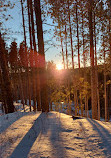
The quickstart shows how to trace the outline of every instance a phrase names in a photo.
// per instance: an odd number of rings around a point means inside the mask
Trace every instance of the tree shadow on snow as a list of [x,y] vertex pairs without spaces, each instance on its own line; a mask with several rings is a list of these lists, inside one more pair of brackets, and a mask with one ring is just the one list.
[[[46,135],[49,130],[50,130],[51,133],[49,138],[51,143],[51,148],[52,146],[54,156],[58,157],[57,158],[61,155],[61,158],[63,157],[64,158],[65,156],[65,148],[61,145],[62,140],[60,136],[61,127],[62,128],[60,121],[58,124],[58,119],[51,117],[52,114],[51,113],[45,114],[47,113],[41,113],[34,123],[33,125],[15,149],[11,155],[10,158],[27,158],[31,148],[39,135],[40,134]],[[34,155],[37,157],[36,152]],[[62,130],[66,130],[64,129],[62,129]]]
[[[49,123],[51,120],[50,128],[51,130],[50,141],[52,145],[53,151],[52,155],[53,154],[55,157],[59,158],[58,157],[62,158],[66,157],[66,149],[63,145],[63,143],[62,145],[63,140],[60,135],[61,132],[72,132],[72,130],[63,128],[61,123],[59,115],[56,119],[54,118],[50,118],[50,115],[49,118]],[[51,125],[52,123],[53,125],[52,127]]]
[[16,148],[15,149],[11,155],[10,158],[26,158],[28,156],[28,152],[29,153],[32,146],[38,136],[41,131],[41,127],[40,125],[42,117],[42,114],[39,115],[39,116],[35,121],[33,125],[27,133],[23,138]]
[[[18,112],[16,113],[10,113],[2,116],[3,118],[3,122],[4,120],[5,124],[1,125],[0,133],[4,132],[6,129],[7,129],[14,123],[29,113]],[[16,115],[15,116],[15,114],[16,114]]]
[[101,149],[105,149],[103,151],[106,156],[111,156],[111,135],[108,131],[107,129],[106,129],[96,121],[95,120],[87,119],[93,127],[95,131],[96,130],[97,131],[101,139],[101,142],[99,143],[98,144]]

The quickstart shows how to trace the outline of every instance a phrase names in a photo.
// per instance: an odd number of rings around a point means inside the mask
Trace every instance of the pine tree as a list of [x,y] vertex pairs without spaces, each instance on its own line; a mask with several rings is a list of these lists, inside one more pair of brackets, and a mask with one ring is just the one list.
[[97,65],[98,67],[97,62],[97,51],[96,47],[97,43],[97,39],[96,35],[97,37],[96,32],[96,23],[95,18],[96,20],[95,14],[94,12],[94,39],[95,53],[95,76],[96,84],[97,96],[98,110],[98,120],[100,120],[100,102],[99,89],[98,76],[98,68]]
[[[21,0],[22,14],[23,28],[24,36],[25,50],[26,60],[25,61],[26,63],[25,64],[26,78],[27,78],[26,81],[25,86],[26,84],[26,92],[25,103],[27,103],[27,97],[29,101],[30,110],[31,112],[31,99],[30,88],[31,90],[30,86],[30,82],[29,67],[29,61],[28,56],[27,45],[26,36],[25,21],[24,12],[23,1]],[[28,13],[30,19],[29,10],[29,6],[28,8]],[[31,27],[30,27],[29,28],[29,35],[31,32],[30,31]],[[32,46],[32,40],[30,40],[31,44]],[[29,27],[30,25],[30,23],[29,21]]]
[[72,32],[72,28],[71,19],[70,6],[69,0],[67,2],[68,7],[67,5],[68,13],[68,18],[69,22],[70,36],[71,47],[72,59],[72,69],[74,69],[74,56],[73,45]]
[[63,45],[63,41],[61,33],[61,27],[60,30],[60,34],[61,46],[62,52],[63,64],[65,70],[65,65],[64,52]]
[[1,33],[0,34],[0,65],[2,72],[2,76],[4,85],[3,85],[5,92],[6,96],[5,94],[6,98],[5,98],[7,105],[7,109],[8,107],[7,112],[9,113],[13,113],[15,110],[15,108],[13,104],[13,100],[12,89],[10,80],[9,75],[8,64],[7,66],[5,55],[6,50],[5,45],[5,44],[2,38]]
[[67,26],[65,24],[65,41],[66,53],[66,66],[68,70],[68,55],[67,42]]
[[76,17],[77,31],[77,39],[78,53],[78,66],[80,70],[80,49],[79,36],[79,29],[78,16],[78,0],[76,0]]
[[10,48],[9,56],[9,60],[11,71],[12,76],[13,86],[14,94],[13,92],[14,98],[14,100],[18,101],[17,100],[17,44],[15,41],[11,43]]
[[43,35],[42,22],[41,11],[40,0],[36,1],[38,0],[34,0],[34,5],[36,20],[37,30],[38,46],[39,60],[41,72],[42,76],[41,77],[41,101],[42,111],[45,112],[47,111],[48,113],[49,109],[48,99],[47,92],[47,81],[45,69],[45,60],[44,45]]
[[91,96],[92,110],[92,117],[93,119],[97,119],[98,118],[97,115],[98,117],[97,112],[97,96],[95,92],[96,87],[95,80],[95,72],[94,57],[94,51],[93,36],[93,15],[92,17],[93,11],[93,2],[94,4],[93,0],[89,0],[88,10],[89,20],[89,30],[90,44],[90,52],[91,66]]
[[39,63],[38,59],[38,55],[36,46],[35,33],[34,22],[33,11],[32,0],[29,0],[31,1],[27,3],[29,3],[30,12],[31,16],[31,24],[32,28],[31,26],[32,29],[31,34],[32,32],[33,44],[34,52],[34,56],[35,64],[34,73],[38,75],[36,76],[38,77],[34,76],[35,81],[34,82],[36,86],[36,92],[37,106],[37,110],[40,111],[41,109],[40,94],[40,79],[39,72],[38,61]]
[[2,103],[2,111],[5,112],[6,115],[8,112],[8,110],[6,100],[6,92],[5,94],[4,84],[2,76],[1,66],[0,68],[0,85],[1,95],[0,95]]

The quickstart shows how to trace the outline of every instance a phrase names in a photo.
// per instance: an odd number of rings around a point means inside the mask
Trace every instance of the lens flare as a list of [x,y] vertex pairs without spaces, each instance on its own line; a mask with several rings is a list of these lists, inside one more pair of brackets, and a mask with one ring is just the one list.
[[61,70],[62,68],[62,64],[57,64],[56,67],[57,70]]

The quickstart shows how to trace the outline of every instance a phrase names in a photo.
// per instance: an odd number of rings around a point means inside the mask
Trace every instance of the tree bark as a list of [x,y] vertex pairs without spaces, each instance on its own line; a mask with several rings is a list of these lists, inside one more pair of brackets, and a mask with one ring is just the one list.
[[70,35],[71,45],[72,59],[72,69],[74,69],[74,57],[73,46],[72,33],[71,20],[70,13],[69,0],[68,1],[68,15],[69,21]]
[[68,55],[67,42],[67,26],[65,24],[65,39],[66,51],[66,66],[68,70]]
[[89,16],[89,30],[90,44],[90,52],[91,66],[91,97],[92,111],[92,117],[93,119],[97,119],[98,118],[97,115],[98,117],[97,110],[97,96],[95,92],[96,85],[95,82],[95,72],[94,57],[94,52],[93,37],[93,24],[92,13],[93,7],[92,9],[93,4],[93,0],[89,0],[89,6],[88,10]]
[[104,34],[103,36],[103,46],[104,60],[104,98],[105,112],[105,121],[108,121],[108,112],[107,99],[107,93],[106,80],[106,56],[104,42]]
[[60,31],[60,37],[61,43],[62,55],[64,68],[65,70],[65,64],[64,55],[63,44],[63,40],[61,34],[61,29]]
[[36,19],[37,31],[38,46],[39,58],[39,62],[42,76],[41,77],[41,100],[42,112],[48,112],[49,110],[48,96],[46,95],[48,95],[47,92],[47,82],[45,68],[45,59],[44,46],[43,33],[42,24],[41,11],[40,0],[34,0],[34,6]]
[[[24,109],[25,112],[24,100],[26,105],[27,103],[27,94],[29,94],[29,89],[30,89],[28,84],[29,82],[29,76],[28,72],[29,74],[28,64],[27,48],[26,44],[27,46],[26,35],[25,22],[24,16],[24,12],[23,1],[21,0],[22,14],[23,29],[24,35],[25,49],[26,57],[26,61],[27,63],[24,64],[26,64],[25,71],[26,74],[25,79],[26,77],[25,81],[22,81],[22,86],[24,87],[23,90],[24,97],[21,99],[25,98],[24,99],[23,103]],[[32,102],[30,101],[30,97],[28,95],[29,103]],[[27,81],[28,78],[28,83]],[[29,105],[31,106],[30,103]]]
[[[34,73],[36,74],[37,72],[37,78],[36,78],[34,77],[36,85],[36,94],[37,106],[37,110],[40,111],[41,109],[40,94],[40,79],[39,72],[38,61],[37,50],[36,46],[35,33],[34,24],[33,9],[32,4],[32,0],[30,0],[29,4],[30,4],[31,19],[32,28],[32,32],[33,44],[34,50],[35,64],[35,69]],[[37,82],[36,80],[37,79]]]
[[97,92],[97,96],[98,110],[98,120],[100,120],[100,103],[99,90],[98,76],[98,72],[97,61],[97,56],[96,43],[96,29],[95,16],[95,12],[94,15],[94,31],[95,45],[95,75],[96,81],[96,85],[97,89],[96,87]]
[[78,18],[78,0],[76,0],[76,17],[77,31],[77,38],[78,52],[78,66],[80,70],[80,57],[79,44],[79,31]]

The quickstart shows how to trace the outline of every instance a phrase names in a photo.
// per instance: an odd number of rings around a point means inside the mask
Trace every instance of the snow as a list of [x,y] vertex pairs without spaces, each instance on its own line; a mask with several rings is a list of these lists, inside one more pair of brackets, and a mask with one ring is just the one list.
[[111,122],[107,122],[94,120],[87,118],[82,118],[74,119],[69,115],[57,112],[42,113],[40,112],[21,112],[19,107],[19,111],[14,113],[0,116],[0,145],[1,147],[0,152],[1,158],[88,158],[92,157],[97,158],[111,158]]

